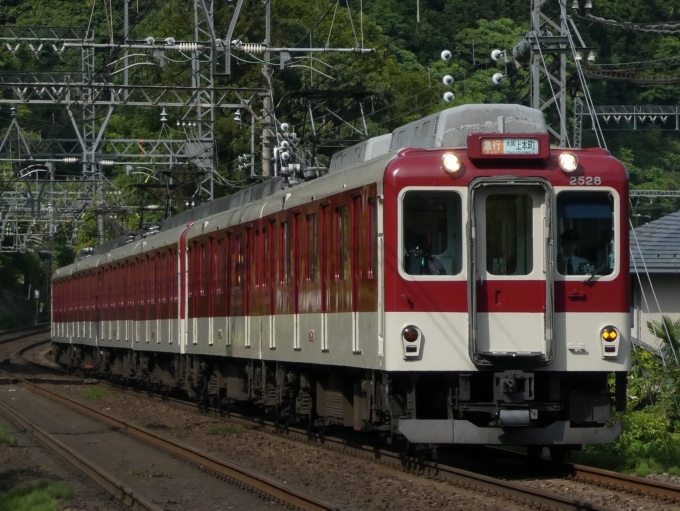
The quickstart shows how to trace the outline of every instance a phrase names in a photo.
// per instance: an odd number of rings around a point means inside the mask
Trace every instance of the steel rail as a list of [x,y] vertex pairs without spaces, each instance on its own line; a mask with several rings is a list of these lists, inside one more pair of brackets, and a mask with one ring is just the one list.
[[[332,437],[312,437],[307,431],[297,428],[283,428],[274,422],[230,413],[227,419],[281,437],[308,444],[312,443],[329,450],[373,460],[383,464],[481,490],[504,494],[516,500],[553,509],[577,510],[587,509],[604,511],[608,509],[591,503],[569,498],[518,484],[493,478],[454,467],[404,457],[393,451],[378,448],[374,446],[356,444],[344,439]],[[629,491],[641,492],[659,498],[680,501],[680,486],[592,467],[568,463],[561,463],[572,476],[583,481],[604,485]],[[169,399],[174,406],[194,412],[198,412],[198,405],[177,399]],[[541,460],[547,465],[555,467],[555,462],[548,460]],[[527,455],[512,452],[512,454],[526,460]],[[113,387],[117,386],[106,382]]]
[[44,324],[35,325],[25,328],[8,331],[0,333],[0,344],[5,344],[42,333],[50,333],[50,323]]
[[533,464],[540,464],[548,470],[558,469],[574,478],[587,482],[632,492],[642,493],[665,500],[680,502],[680,485],[671,484],[654,480],[584,465],[566,462],[556,462],[542,458],[531,458],[522,452],[510,451],[506,449],[489,447],[489,451],[502,452],[505,458],[510,457],[515,460],[524,461],[530,460]]
[[[455,484],[462,487],[505,496],[517,502],[550,510],[571,511],[591,510],[596,511],[610,511],[610,509],[589,502],[567,497],[524,485],[499,479],[458,468],[412,458],[405,458],[398,453],[373,446],[354,444],[339,438],[325,437],[317,440],[317,446],[333,451],[375,461],[384,465]],[[228,420],[251,426],[282,437],[310,444],[310,434],[299,428],[286,428],[284,433],[274,422],[248,418],[235,414],[230,414]],[[196,412],[198,406],[176,399],[170,399],[174,405]]]
[[280,483],[240,466],[218,458],[190,446],[183,445],[136,425],[72,400],[35,384],[22,379],[21,384],[29,390],[65,405],[78,412],[115,427],[147,443],[155,446],[172,454],[185,459],[204,470],[208,470],[247,486],[256,491],[266,494],[275,499],[296,507],[305,511],[344,511],[340,507],[313,496]]
[[148,501],[128,487],[99,468],[39,427],[19,412],[0,400],[0,409],[13,421],[28,431],[44,445],[49,449],[56,453],[76,468],[91,478],[117,499],[121,501],[135,511],[164,511],[159,507]]
[[637,491],[664,499],[668,499],[676,501],[680,501],[680,486],[635,476],[623,474],[607,470],[576,464],[567,464],[572,472],[573,476],[581,480],[592,482],[630,491]]

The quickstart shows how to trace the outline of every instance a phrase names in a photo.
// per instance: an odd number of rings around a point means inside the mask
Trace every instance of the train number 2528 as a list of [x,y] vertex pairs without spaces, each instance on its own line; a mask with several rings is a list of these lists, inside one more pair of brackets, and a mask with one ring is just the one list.
[[569,184],[573,186],[578,185],[587,185],[585,186],[594,185],[601,185],[602,181],[600,176],[571,176]]

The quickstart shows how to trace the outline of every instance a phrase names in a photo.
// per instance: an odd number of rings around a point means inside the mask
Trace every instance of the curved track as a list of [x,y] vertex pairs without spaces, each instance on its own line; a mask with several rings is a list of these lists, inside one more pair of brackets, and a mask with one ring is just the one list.
[[[380,463],[428,477],[449,481],[455,484],[499,493],[528,504],[551,509],[608,509],[582,500],[527,487],[520,482],[509,481],[486,475],[479,464],[467,470],[460,467],[460,458],[454,459],[441,452],[438,461],[430,461],[404,456],[392,449],[382,448],[343,438],[328,436],[321,437],[310,435],[308,431],[296,428],[283,427],[275,422],[232,413],[228,420],[245,426],[308,444],[313,443],[323,448],[357,457],[374,460]],[[486,462],[495,459],[516,460],[529,467],[530,474],[554,474],[556,478],[572,481],[579,481],[585,484],[620,490],[632,495],[647,495],[660,505],[671,503],[680,504],[680,486],[577,464],[557,462],[542,458],[534,459],[522,453],[493,448],[477,448],[474,455]],[[170,402],[173,406],[190,411],[204,413],[196,404],[172,398]]]
[[[74,401],[31,382],[15,373],[8,378],[34,393],[66,406],[80,414],[87,416],[134,437],[198,468],[202,471],[228,481],[250,493],[264,496],[266,500],[306,511],[342,511],[339,507],[310,495],[286,486],[247,469],[214,457],[197,449],[179,443]],[[57,439],[26,416],[0,400],[0,410],[39,439],[43,444],[95,480],[115,497],[136,510],[153,511],[162,511],[162,508],[146,499],[77,452]],[[45,343],[45,339],[35,339],[36,333],[30,332],[31,337],[24,342],[14,344],[15,355],[20,355],[33,348]],[[23,340],[22,333],[17,333],[16,337],[7,339],[7,345],[12,341]],[[36,367],[35,362],[26,362],[28,366]]]
[[[609,509],[588,502],[524,485],[522,483],[495,478],[476,470],[467,470],[443,463],[405,457],[392,450],[379,448],[333,437],[313,437],[306,431],[294,428],[283,428],[273,422],[231,414],[230,420],[306,443],[314,442],[325,448],[357,457],[376,460],[381,463],[411,471],[423,475],[451,482],[457,485],[503,495],[513,500],[546,509]],[[617,488],[630,493],[642,493],[664,502],[680,502],[680,486],[673,485],[585,466],[538,459],[530,462],[543,470],[587,483],[612,488]],[[160,436],[116,418],[89,408],[87,413],[127,431],[150,441],[155,437],[157,442],[168,441]],[[187,451],[180,456],[202,464],[227,476],[238,479],[234,474],[222,471],[232,464],[210,457],[203,459],[204,454],[192,448],[184,446]],[[173,399],[174,406],[196,411],[197,405]],[[525,454],[503,452],[502,456],[527,461]],[[67,400],[72,407],[87,407],[51,392],[53,399]],[[489,459],[499,455],[490,448]],[[36,392],[49,393],[50,391],[36,387]],[[178,447],[161,447],[171,451]],[[243,470],[237,466],[233,466],[228,469]],[[333,506],[319,509],[335,509]]]

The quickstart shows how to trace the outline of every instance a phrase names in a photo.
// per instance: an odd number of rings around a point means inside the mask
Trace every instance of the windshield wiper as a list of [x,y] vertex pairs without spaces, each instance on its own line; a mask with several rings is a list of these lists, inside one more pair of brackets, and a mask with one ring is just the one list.
[[598,268],[594,269],[587,279],[583,283],[587,283],[591,282],[598,273],[604,269],[609,265],[609,261],[608,260],[598,267]]

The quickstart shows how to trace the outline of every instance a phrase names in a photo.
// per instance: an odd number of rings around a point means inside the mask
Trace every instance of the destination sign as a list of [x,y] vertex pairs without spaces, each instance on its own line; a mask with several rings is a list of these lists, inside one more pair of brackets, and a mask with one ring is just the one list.
[[538,155],[540,150],[538,139],[532,138],[507,138],[499,139],[485,138],[481,140],[481,155]]

